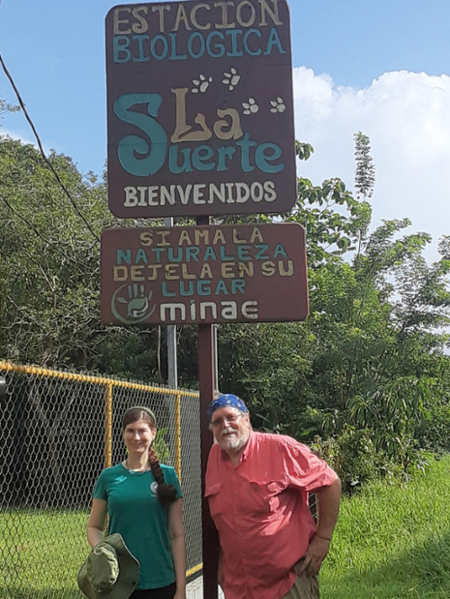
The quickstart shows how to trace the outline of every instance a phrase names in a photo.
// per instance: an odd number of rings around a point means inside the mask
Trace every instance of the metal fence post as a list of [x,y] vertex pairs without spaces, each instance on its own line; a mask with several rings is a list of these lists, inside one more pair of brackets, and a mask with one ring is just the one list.
[[107,382],[105,392],[105,445],[104,452],[105,458],[105,468],[111,467],[112,463],[112,384]]

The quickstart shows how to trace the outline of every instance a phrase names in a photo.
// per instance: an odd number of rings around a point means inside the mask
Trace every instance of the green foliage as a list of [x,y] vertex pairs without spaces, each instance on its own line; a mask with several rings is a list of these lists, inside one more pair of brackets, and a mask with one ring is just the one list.
[[291,410],[292,400],[296,395],[298,389],[306,379],[310,369],[310,360],[302,354],[301,343],[308,344],[308,330],[300,323],[256,323],[252,325],[223,325],[219,328],[220,356],[220,389],[229,389],[231,384],[233,392],[243,397],[250,398],[253,406],[254,423],[258,428],[291,434],[303,425],[301,420],[296,419],[299,415]]
[[371,147],[369,138],[360,131],[354,135],[355,147],[355,159],[356,163],[355,182],[355,187],[358,199],[361,195],[364,199],[372,197],[375,180],[375,167],[370,153]]
[[[422,253],[432,239],[425,233],[403,233],[411,224],[408,219],[384,221],[370,233],[371,207],[364,199],[354,198],[340,179],[330,179],[315,187],[308,179],[298,179],[298,201],[286,220],[302,224],[306,229],[309,276],[310,315],[305,323],[220,327],[221,389],[238,393],[250,403],[254,427],[288,434],[307,442],[317,441],[317,448],[325,452],[342,477],[348,492],[379,476],[390,476],[399,472],[409,475],[412,466],[423,466],[421,449],[440,451],[449,446],[450,360],[446,353],[448,335],[444,332],[449,323],[449,277],[450,237],[444,237],[438,245],[442,258],[430,265]],[[362,135],[357,138],[359,151],[366,156],[365,170],[359,173],[366,178],[363,196],[369,195],[373,186],[369,139]],[[297,144],[299,158],[305,159],[304,144]]]
[[356,428],[350,425],[345,425],[340,433],[336,436],[330,437],[325,441],[320,437],[316,437],[311,445],[313,451],[333,467],[342,481],[343,491],[348,494],[352,494],[356,490],[360,490],[362,486],[381,477],[388,479],[402,474],[401,468],[384,453],[381,449],[377,449],[373,434],[370,428]]
[[168,430],[167,426],[166,428],[158,429],[155,437],[153,443],[153,447],[158,457],[159,462],[165,464],[169,463],[170,457],[170,451],[165,439]]
[[[304,225],[307,233],[308,254],[311,266],[315,266],[333,255],[341,255],[350,249],[354,249],[355,235],[354,236],[355,219],[361,216],[358,203],[347,190],[344,183],[340,179],[336,178],[324,181],[322,186],[313,186],[310,180],[301,178],[298,182],[298,191],[299,199],[291,213],[286,220],[290,222],[299,222]],[[348,210],[350,215],[343,214],[337,207],[342,207]]]
[[[20,108],[20,107],[16,105],[13,105],[9,103],[3,98],[0,95],[0,119],[3,118],[3,114],[7,112],[15,112],[21,109]],[[0,125],[1,127],[1,122]]]
[[296,140],[296,153],[297,157],[301,160],[308,160],[314,152],[314,151],[313,147],[309,144],[308,143],[300,142]]
[[[362,179],[356,199],[338,177],[316,185],[307,179],[298,180],[298,199],[285,220],[302,224],[306,230],[309,277],[310,316],[305,323],[224,324],[219,327],[220,390],[238,393],[250,405],[254,427],[289,434],[307,443],[317,439],[318,450],[325,451],[342,476],[347,489],[358,488],[377,475],[411,471],[413,465],[421,466],[421,449],[446,450],[450,434],[450,360],[447,353],[450,298],[450,235],[439,241],[440,259],[429,265],[423,252],[432,239],[425,233],[405,233],[411,223],[408,219],[384,221],[370,233],[371,207],[365,200],[373,188],[369,139],[361,134],[357,139]],[[70,366],[144,380],[165,380],[158,363],[162,350],[157,328],[106,327],[100,323],[99,236],[104,228],[118,224],[107,208],[105,182],[89,174],[83,178],[70,158],[51,152],[51,163],[92,228],[93,234],[78,214],[35,147],[0,136],[0,358],[51,366]],[[180,385],[197,387],[197,327],[177,327]],[[269,216],[234,216],[225,222],[272,222]],[[297,158],[307,160],[314,154],[310,144],[297,143]],[[127,226],[141,226],[143,222],[131,221]]]
[[105,183],[90,173],[83,178],[70,158],[51,152],[48,159],[94,231],[94,236],[79,216],[39,153],[34,147],[6,137],[0,137],[0,302],[1,342],[0,357],[19,362],[57,367],[66,366],[111,373],[135,378],[157,380],[160,374],[156,372],[157,336],[155,329],[146,331],[123,327],[105,327],[100,321],[100,245],[98,241],[102,230],[117,223],[108,210]]

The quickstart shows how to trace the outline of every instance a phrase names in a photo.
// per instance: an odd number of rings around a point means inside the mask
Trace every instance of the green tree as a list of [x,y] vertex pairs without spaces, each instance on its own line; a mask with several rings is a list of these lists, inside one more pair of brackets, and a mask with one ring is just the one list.
[[[309,442],[318,439],[317,446],[328,453],[350,489],[361,484],[371,476],[397,468],[408,469],[410,464],[420,462],[419,448],[442,445],[449,430],[449,389],[450,363],[446,351],[448,336],[443,332],[449,317],[449,238],[440,242],[441,259],[430,266],[422,255],[431,238],[425,233],[403,234],[410,225],[409,219],[385,221],[369,235],[371,208],[365,198],[354,198],[340,179],[325,180],[319,187],[302,178],[298,184],[299,198],[286,220],[299,222],[306,227],[309,274],[310,316],[305,323],[220,327],[221,388],[240,393],[253,407],[254,423],[260,427],[292,435]],[[304,152],[304,144],[297,144],[299,158],[307,159],[313,152]],[[439,425],[431,419],[433,414],[440,416]]]
[[[298,183],[298,200],[286,219],[305,225],[307,236],[310,315],[305,323],[260,323],[253,325],[221,325],[219,329],[220,390],[236,392],[249,402],[256,427],[288,434],[307,442],[316,441],[316,447],[330,457],[350,489],[359,485],[376,473],[418,464],[420,448],[444,448],[448,443],[450,423],[450,368],[448,348],[450,237],[444,237],[439,243],[440,259],[429,265],[423,255],[431,237],[424,233],[404,234],[410,223],[407,219],[386,221],[368,234],[372,207],[361,197],[355,199],[340,179],[330,179],[317,186],[303,177]],[[159,380],[157,328],[105,327],[100,323],[99,238],[102,229],[118,224],[107,208],[105,184],[91,174],[82,177],[70,158],[52,152],[48,159],[76,203],[77,211],[35,147],[0,136],[0,278],[1,358],[52,366],[67,365],[141,379]],[[196,327],[183,326],[178,328],[181,384],[192,387],[197,383]],[[297,144],[298,158],[307,159],[313,154],[310,145]],[[270,217],[257,217],[253,220],[270,222]],[[129,226],[142,225],[132,221]]]
[[355,187],[358,198],[362,196],[364,200],[372,197],[375,180],[375,167],[370,153],[371,149],[370,139],[360,131],[354,135],[355,149],[356,172],[355,173]]
[[[50,152],[49,160],[64,185],[69,191],[77,207],[77,212],[35,147],[4,137],[0,137],[0,234],[1,342],[0,356],[12,360],[56,367],[68,366],[155,380],[158,376],[156,364],[156,331],[152,329],[145,330],[123,327],[106,327],[100,321],[100,233],[105,227],[118,224],[107,208],[105,183],[90,174],[83,178],[69,157]],[[79,214],[83,215],[90,226],[89,229]]]

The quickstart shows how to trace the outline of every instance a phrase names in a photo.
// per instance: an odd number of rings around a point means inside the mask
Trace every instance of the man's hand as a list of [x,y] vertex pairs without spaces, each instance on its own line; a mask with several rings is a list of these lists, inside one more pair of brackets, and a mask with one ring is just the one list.
[[317,575],[328,552],[331,538],[338,517],[341,493],[341,484],[340,480],[337,476],[331,485],[315,490],[318,504],[319,525],[315,535],[311,540],[307,550],[303,558],[296,564],[295,569],[298,574],[304,574],[308,576]]
[[328,553],[330,541],[314,535],[304,556],[295,566],[295,570],[298,575],[304,574],[310,577],[319,573],[322,563]]

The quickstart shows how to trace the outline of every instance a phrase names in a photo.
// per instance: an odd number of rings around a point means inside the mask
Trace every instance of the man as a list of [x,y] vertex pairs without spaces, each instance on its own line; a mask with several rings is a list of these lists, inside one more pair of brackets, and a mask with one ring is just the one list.
[[[317,575],[327,553],[338,515],[341,490],[340,480],[332,469],[323,461],[318,458],[304,445],[287,436],[253,432],[248,411],[243,401],[234,395],[225,394],[212,401],[208,410],[210,426],[216,441],[209,454],[205,484],[211,515],[219,534],[220,546],[218,581],[224,591],[226,599],[317,599],[319,595]],[[319,520],[317,528],[308,507],[307,498],[309,491],[317,495]]]

